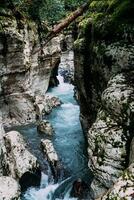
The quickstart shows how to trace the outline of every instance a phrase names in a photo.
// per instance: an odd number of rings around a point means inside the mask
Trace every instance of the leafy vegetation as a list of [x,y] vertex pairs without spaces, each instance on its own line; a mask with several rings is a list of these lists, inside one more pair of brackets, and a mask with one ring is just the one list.
[[0,3],[0,10],[1,14],[6,9],[10,9],[11,8],[11,4],[13,4],[16,10],[20,12],[22,16],[23,16],[26,18],[31,18],[35,21],[46,21],[50,23],[52,23],[58,21],[64,17],[70,12],[75,9],[85,1],[83,0],[3,0],[3,3]]
[[94,39],[115,38],[117,39],[124,35],[124,30],[127,25],[127,29],[131,28],[130,29],[130,33],[131,32],[133,31],[134,17],[134,1],[132,0],[98,0],[94,0],[90,3],[88,11],[81,21],[80,22],[80,27],[83,31],[83,33],[88,34],[89,34],[89,30],[91,26],[91,22],[94,34]]

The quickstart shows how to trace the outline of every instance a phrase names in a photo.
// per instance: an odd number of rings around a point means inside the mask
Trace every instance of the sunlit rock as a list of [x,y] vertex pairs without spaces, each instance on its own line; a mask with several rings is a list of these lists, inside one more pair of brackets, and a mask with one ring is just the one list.
[[58,159],[59,161],[58,156],[55,150],[51,140],[47,139],[42,139],[41,142],[42,147],[44,152],[46,155],[48,159],[48,161],[49,161],[53,164],[51,165],[55,165],[58,161]]
[[0,42],[0,64],[0,109],[2,112],[2,117],[4,125],[7,126],[26,124],[36,121],[36,111],[35,113],[36,96],[40,96],[45,95],[48,88],[51,75],[52,71],[58,65],[60,57],[60,46],[59,37],[52,39],[43,50],[43,56],[40,50],[41,45],[39,37],[38,28],[35,22],[31,22],[30,25],[26,23],[19,30],[18,24],[16,20],[13,16],[2,17],[1,22],[3,28],[1,33]]
[[122,176],[119,178],[112,188],[108,191],[106,195],[105,195],[101,198],[98,200],[111,200],[116,199],[120,200],[123,199],[128,200],[132,200],[134,197],[134,164],[131,164],[129,168],[123,172]]
[[4,135],[4,139],[6,148],[7,159],[8,171],[8,175],[13,177],[14,178],[19,181],[23,174],[24,174],[27,172],[36,173],[36,169],[37,171],[39,169],[39,165],[37,162],[37,161],[36,157],[29,152],[21,134],[19,132],[15,131],[10,131]]
[[63,172],[62,174],[63,168],[60,161],[56,151],[51,140],[47,139],[42,139],[41,142],[41,146],[46,158],[48,161],[50,165],[51,170],[54,177],[54,180],[57,182],[60,177],[60,175],[61,173],[63,177]]
[[20,188],[18,183],[17,182],[17,181],[10,177],[5,176],[1,176],[0,179],[0,200],[20,200]]
[[46,115],[51,113],[52,109],[56,107],[61,105],[61,102],[59,98],[57,97],[52,96],[47,94],[48,95],[42,96],[37,96],[34,104],[35,108],[36,116],[37,120],[39,120],[39,121],[43,119],[43,115]]

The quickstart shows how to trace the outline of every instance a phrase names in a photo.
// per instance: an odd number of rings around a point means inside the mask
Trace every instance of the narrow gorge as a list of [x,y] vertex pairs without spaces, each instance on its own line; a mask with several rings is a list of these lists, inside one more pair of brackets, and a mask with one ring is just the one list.
[[[29,1],[3,0],[0,4],[0,200],[134,200],[134,66],[134,4],[133,0],[126,0],[86,1],[82,0],[76,1],[69,1],[55,0],[52,2],[43,0],[37,1]],[[75,12],[82,16],[76,17],[68,27],[64,27],[66,23],[62,18],[67,16],[67,20],[71,18]],[[61,30],[49,38],[50,33],[53,33],[61,23],[65,29]],[[59,17],[59,25],[56,25]],[[83,5],[78,9],[79,5]]]

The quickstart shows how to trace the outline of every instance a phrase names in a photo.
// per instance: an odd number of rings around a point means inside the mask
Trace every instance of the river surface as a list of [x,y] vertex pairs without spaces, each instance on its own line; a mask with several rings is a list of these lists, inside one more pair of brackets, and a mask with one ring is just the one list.
[[28,142],[32,152],[38,159],[40,163],[42,170],[42,176],[41,183],[40,187],[32,187],[27,190],[22,196],[22,200],[53,200],[57,199],[72,200],[77,198],[70,198],[70,192],[74,181],[80,178],[86,183],[90,183],[90,173],[87,166],[86,150],[85,138],[84,138],[79,119],[79,107],[77,103],[74,98],[74,86],[68,83],[63,83],[63,77],[59,75],[58,77],[60,84],[56,87],[49,90],[48,94],[59,97],[62,102],[61,106],[55,108],[49,116],[47,116],[47,120],[49,120],[53,127],[55,131],[53,138],[53,143],[59,157],[62,161],[62,163],[68,172],[69,176],[66,180],[61,180],[55,185],[53,180],[49,178],[51,174],[48,164],[45,160],[41,152],[40,147],[40,141],[43,136],[37,133],[36,125],[30,125],[17,128],[23,135],[27,142]]

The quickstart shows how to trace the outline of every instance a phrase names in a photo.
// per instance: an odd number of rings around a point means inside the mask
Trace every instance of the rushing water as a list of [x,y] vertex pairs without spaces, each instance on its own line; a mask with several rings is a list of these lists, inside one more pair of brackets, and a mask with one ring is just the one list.
[[[39,147],[41,136],[37,132],[35,125],[31,125],[19,128],[19,130],[24,136],[28,142],[33,152],[37,157],[41,165],[44,170],[42,173],[41,187],[37,188],[32,187],[28,189],[22,196],[22,200],[49,200],[62,199],[67,200],[71,199],[72,200],[77,198],[70,198],[70,193],[72,186],[73,182],[79,178],[83,179],[86,183],[90,183],[89,173],[87,165],[86,153],[85,149],[85,141],[79,120],[79,107],[73,96],[74,94],[74,89],[73,85],[63,82],[63,78],[59,74],[58,78],[60,82],[59,86],[54,88],[50,89],[48,93],[55,96],[59,97],[62,102],[61,106],[56,108],[52,112],[47,118],[50,122],[54,128],[55,132],[53,139],[54,146],[57,152],[60,159],[61,159],[64,166],[69,173],[70,177],[60,183],[54,184],[51,178],[51,182],[49,177],[50,173],[49,172],[49,168],[42,155]],[[47,175],[43,173],[47,170]],[[61,196],[62,193],[62,198]]]

